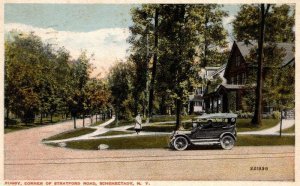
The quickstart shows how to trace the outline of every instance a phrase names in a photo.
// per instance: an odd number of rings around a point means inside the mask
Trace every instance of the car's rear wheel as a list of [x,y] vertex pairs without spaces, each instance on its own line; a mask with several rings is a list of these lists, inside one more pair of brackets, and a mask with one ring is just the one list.
[[185,137],[181,136],[177,137],[176,137],[174,141],[173,145],[175,149],[180,151],[185,150],[188,146],[188,141]]
[[232,149],[233,148],[235,143],[235,139],[231,136],[230,135],[226,135],[222,137],[221,140],[221,145],[223,149],[228,150]]

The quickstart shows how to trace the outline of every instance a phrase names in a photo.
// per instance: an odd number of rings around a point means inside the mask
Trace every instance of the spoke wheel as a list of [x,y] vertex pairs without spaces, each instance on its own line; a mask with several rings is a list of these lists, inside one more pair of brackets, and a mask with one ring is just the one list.
[[188,142],[186,138],[181,136],[177,137],[176,138],[174,141],[174,144],[173,145],[175,149],[181,151],[186,149],[188,145]]
[[235,143],[235,141],[233,137],[228,135],[227,135],[223,137],[222,137],[221,141],[221,145],[223,149],[228,150],[232,149]]

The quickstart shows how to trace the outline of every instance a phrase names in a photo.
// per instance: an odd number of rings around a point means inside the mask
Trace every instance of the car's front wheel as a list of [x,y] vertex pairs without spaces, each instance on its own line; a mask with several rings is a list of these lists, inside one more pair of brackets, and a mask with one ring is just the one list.
[[173,143],[173,145],[175,149],[180,151],[185,150],[188,146],[188,141],[185,137],[181,136],[177,137],[176,137]]
[[226,135],[222,137],[220,143],[221,141],[221,145],[223,149],[228,150],[232,149],[233,148],[235,143],[235,139],[231,136],[230,135]]

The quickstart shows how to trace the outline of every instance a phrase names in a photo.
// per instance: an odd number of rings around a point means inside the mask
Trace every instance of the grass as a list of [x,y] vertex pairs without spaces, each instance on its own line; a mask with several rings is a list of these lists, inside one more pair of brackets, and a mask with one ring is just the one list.
[[[116,123],[116,121],[115,121],[105,127],[107,128],[111,128],[123,126],[130,125],[134,125],[135,121],[134,119],[130,120],[119,120],[118,122],[118,126]],[[149,122],[153,123],[155,122],[159,122],[174,121],[175,123],[176,117],[173,115],[169,115],[171,116],[160,116],[154,117],[149,120]],[[182,116],[182,120],[187,120],[191,119],[197,115],[188,115],[186,116]],[[144,124],[146,120],[144,117],[142,121]]]
[[295,133],[295,125],[293,125],[293,126],[283,130],[282,129],[282,133]]
[[[163,148],[168,148],[169,139],[169,135],[162,135],[158,136],[143,136],[125,137],[106,139],[89,140],[75,141],[67,142],[67,147],[72,149],[93,150],[97,150],[100,144],[107,144],[109,147],[109,149],[140,149]],[[291,136],[285,136],[281,137],[277,136],[255,136],[250,135],[246,136],[238,136],[238,140],[235,146],[263,146],[286,145],[295,145],[295,137]]]
[[[157,123],[155,124],[154,124],[150,126],[145,126],[141,129],[144,131],[149,132],[170,132],[174,131],[175,125],[175,123],[173,124]],[[183,130],[191,130],[192,128],[192,123],[190,122],[187,122],[183,123]],[[127,130],[134,130],[134,127],[132,127]]]
[[78,149],[89,150],[97,150],[99,145],[102,144],[107,144],[109,147],[109,149],[134,149],[155,148],[167,148],[168,141],[169,139],[169,135],[164,135],[166,136],[144,136],[130,137],[124,138],[126,137],[118,138],[106,139],[88,140],[76,141],[68,142],[67,145],[68,148]]
[[[175,115],[171,115],[169,116],[161,116],[153,117],[148,121],[151,122],[163,122],[170,121],[174,121],[176,120],[176,116]],[[182,116],[181,119],[184,120],[188,120],[193,118],[197,116],[198,115],[184,115],[186,116]]]
[[76,129],[69,131],[58,134],[45,139],[43,139],[48,141],[51,140],[57,140],[66,139],[74,137],[76,137],[87,134],[94,132],[97,129],[85,128],[79,128],[81,129]]
[[95,137],[106,136],[120,135],[123,134],[132,134],[133,132],[119,131],[110,131],[106,132],[106,133],[95,136]]
[[[246,131],[254,131],[261,130],[275,126],[280,121],[273,119],[263,119],[263,123],[262,125],[258,127],[254,127],[251,123],[251,120],[249,119],[238,119],[237,122],[237,129],[239,132]],[[150,126],[145,126],[143,127],[143,131],[152,132],[171,132],[173,131],[175,127],[175,123],[173,124],[157,123]],[[186,122],[182,124],[184,130],[191,130],[192,128],[192,123],[190,122]],[[134,130],[133,126],[132,128],[129,128],[129,130]]]
[[103,121],[98,121],[95,123],[94,123],[91,125],[89,126],[98,126],[108,121],[110,119],[106,119]]
[[129,125],[133,125],[134,124],[134,120],[128,120],[130,121],[123,120],[119,120],[117,125],[116,120],[113,121],[113,122],[106,126],[104,127],[107,128],[113,128],[123,126]]
[[61,118],[61,116],[53,116],[52,120],[52,124],[50,118],[51,117],[43,118],[43,123],[40,123],[40,119],[38,118],[35,119],[34,123],[29,123],[27,124],[23,123],[18,119],[9,119],[8,127],[6,127],[4,128],[4,132],[5,134],[11,132],[28,129],[36,127],[38,127],[55,124],[56,123],[70,119],[71,118],[65,119],[66,118]]
[[260,136],[248,135],[244,135],[242,136],[238,136],[237,144],[235,145],[240,146],[265,146],[284,145],[295,145],[295,137],[293,136],[281,136],[283,137],[275,136]]
[[262,119],[262,125],[257,127],[258,126],[253,126],[251,123],[251,119],[237,119],[237,128],[238,132],[251,131],[256,131],[265,129],[273,127],[279,123],[279,120],[275,119]]

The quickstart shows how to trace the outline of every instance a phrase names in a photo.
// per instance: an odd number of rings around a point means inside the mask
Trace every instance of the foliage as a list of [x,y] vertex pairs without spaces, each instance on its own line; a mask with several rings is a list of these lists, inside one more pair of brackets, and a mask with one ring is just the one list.
[[93,56],[88,57],[86,51],[82,52],[78,59],[71,61],[69,52],[64,48],[55,49],[49,44],[43,43],[41,39],[33,33],[21,33],[17,31],[11,31],[6,38],[5,43],[5,99],[6,119],[8,122],[10,113],[19,118],[25,123],[33,123],[36,115],[40,114],[40,123],[42,123],[45,116],[50,115],[52,123],[52,116],[56,113],[66,114],[70,112],[76,117],[79,114],[83,114],[87,113],[92,114],[99,113],[101,109],[109,109],[109,92],[105,84],[104,80],[100,80],[96,79],[90,80],[90,74],[92,70],[90,63]]
[[272,118],[275,119],[279,120],[281,116],[281,113],[278,111],[274,111],[272,114]]
[[228,105],[229,103],[228,107],[230,112],[236,112],[236,92],[234,91],[232,91],[228,93]]
[[124,62],[120,61],[115,64],[110,70],[109,74],[108,75],[108,83],[109,89],[111,92],[112,99],[112,103],[114,107],[117,119],[129,119],[133,116],[134,104],[132,92],[133,86],[132,87],[133,79],[133,64],[130,62]]
[[[255,46],[251,52],[250,59],[252,59],[253,73],[257,88],[256,89],[256,97],[255,114],[253,118],[253,124],[259,124],[261,119],[260,113],[262,104],[271,104],[279,109],[283,102],[290,106],[294,104],[293,97],[292,88],[287,88],[287,94],[283,94],[278,90],[284,90],[286,86],[280,83],[277,79],[285,78],[281,81],[287,81],[287,79],[292,79],[295,77],[284,77],[284,75],[280,77],[282,69],[280,67],[284,54],[280,48],[275,45],[280,42],[295,42],[295,36],[294,28],[295,22],[295,6],[283,4],[281,5],[267,5],[267,9],[265,10],[264,5],[259,5],[253,4],[251,5],[242,5],[238,14],[233,22],[233,26],[235,38],[239,41],[244,41],[245,44],[266,43],[262,50],[257,51]],[[286,103],[287,100],[291,102],[290,103]],[[262,73],[264,77],[260,77]],[[282,106],[286,108],[286,105]]]
[[[293,26],[295,25],[295,7],[290,5],[282,4],[284,5],[272,5],[267,15],[266,23],[265,40],[267,42],[290,42],[295,40],[295,34],[293,30]],[[237,15],[233,23],[233,29],[236,40],[240,41],[244,41],[248,43],[254,40],[258,40],[259,32],[259,14],[260,10],[259,5],[246,4],[241,6],[240,10]]]
[[[199,4],[195,5],[189,4],[148,4],[137,7],[132,10],[132,19],[134,23],[132,27],[130,27],[131,35],[128,41],[131,45],[132,56],[131,57],[136,67],[144,66],[144,68],[140,68],[139,72],[136,77],[140,82],[138,89],[140,91],[135,91],[135,100],[138,100],[140,107],[144,112],[148,99],[147,92],[149,88],[146,83],[148,78],[147,67],[151,69],[154,65],[155,60],[150,60],[150,54],[155,53],[158,57],[157,70],[155,78],[154,84],[155,92],[154,113],[161,114],[173,113],[175,107],[178,117],[178,121],[180,122],[179,116],[188,102],[188,93],[194,88],[198,87],[201,80],[197,74],[201,66],[220,64],[223,63],[224,56],[222,51],[227,45],[226,39],[227,33],[223,27],[222,20],[227,14],[221,10],[221,5],[207,5]],[[154,19],[158,12],[158,22],[157,27],[154,27]],[[155,32],[158,36],[158,47],[155,46]]]

